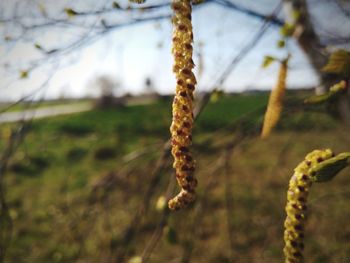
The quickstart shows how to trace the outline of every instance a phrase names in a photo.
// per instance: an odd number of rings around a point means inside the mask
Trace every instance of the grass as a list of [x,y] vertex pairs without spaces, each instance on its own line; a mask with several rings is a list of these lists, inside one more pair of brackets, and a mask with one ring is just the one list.
[[[158,198],[165,194],[170,178],[174,178],[172,170],[166,169],[153,190],[149,209],[144,218],[136,238],[125,248],[120,238],[143,200],[152,176],[152,171],[166,141],[169,137],[169,127],[171,120],[171,101],[159,101],[153,104],[126,107],[116,110],[98,110],[34,121],[26,138],[12,158],[5,178],[7,199],[13,224],[12,238],[8,245],[6,262],[115,262],[116,251],[122,247],[126,252],[127,259],[141,255],[160,219],[162,213],[155,208]],[[281,122],[272,136],[266,140],[255,137],[243,140],[235,150],[230,161],[231,171],[227,176],[222,168],[212,173],[211,169],[219,163],[225,146],[237,132],[234,125],[237,120],[249,112],[260,109],[267,102],[267,94],[225,96],[216,103],[210,103],[196,123],[194,134],[194,150],[197,161],[197,175],[200,183],[197,203],[206,202],[199,218],[195,218],[199,208],[195,205],[186,211],[171,213],[163,234],[149,262],[179,262],[186,248],[193,246],[191,253],[191,262],[233,262],[283,262],[282,248],[285,194],[294,167],[313,149],[329,147],[338,152],[349,150],[348,130],[324,113],[299,113],[286,109]],[[306,252],[307,262],[350,262],[349,193],[349,168],[330,183],[315,185],[311,190],[310,216],[307,227]],[[260,110],[258,114],[246,118],[245,129],[260,125],[263,117]],[[1,134],[0,149],[4,149],[12,124],[0,125]],[[230,235],[234,249],[230,251]],[[227,198],[232,201],[228,207]]]
[[0,113],[4,111],[9,112],[17,112],[21,111],[38,109],[43,108],[57,106],[61,106],[69,104],[69,105],[74,106],[92,104],[93,100],[89,99],[78,100],[58,99],[60,100],[44,101],[33,102],[31,101],[18,103],[12,104],[14,103],[8,103],[0,102]]

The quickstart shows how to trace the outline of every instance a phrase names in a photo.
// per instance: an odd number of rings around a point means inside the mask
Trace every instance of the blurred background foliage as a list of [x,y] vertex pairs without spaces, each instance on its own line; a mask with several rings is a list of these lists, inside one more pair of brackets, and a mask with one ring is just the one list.
[[[169,157],[159,168],[157,164],[162,157],[162,148],[169,135],[171,99],[167,98],[149,104],[105,110],[98,109],[87,112],[33,121],[28,129],[25,141],[20,145],[8,164],[9,170],[5,180],[7,190],[6,194],[12,225],[12,235],[7,248],[6,262],[119,262],[134,260],[146,255],[150,262],[178,262],[182,260],[194,262],[246,262],[280,262],[282,258],[282,239],[286,188],[294,167],[310,150],[327,146],[338,152],[348,150],[349,142],[349,129],[326,113],[298,111],[287,107],[274,133],[266,141],[258,137],[268,94],[263,92],[255,94],[222,95],[216,102],[210,102],[198,119],[194,132],[194,151],[198,162],[199,194],[197,202],[187,210],[169,214],[159,198],[171,194],[174,189],[174,180]],[[320,185],[311,192],[311,202],[306,241],[306,256],[310,262],[346,262],[350,257],[348,221],[349,215],[348,169],[327,185]],[[242,133],[246,134],[227,158],[227,150],[233,139]],[[308,97],[312,92],[293,92],[287,94],[289,99]],[[14,128],[15,124],[1,124],[2,137],[10,129]],[[153,250],[152,246],[155,236],[159,239]],[[6,140],[1,140],[1,150],[5,147]],[[224,160],[229,157],[229,169]]]

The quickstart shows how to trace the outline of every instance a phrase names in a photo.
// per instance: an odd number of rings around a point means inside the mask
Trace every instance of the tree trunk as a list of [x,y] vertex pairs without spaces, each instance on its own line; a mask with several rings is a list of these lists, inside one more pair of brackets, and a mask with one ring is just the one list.
[[[318,37],[310,20],[306,0],[284,0],[284,7],[287,18],[287,22],[295,25],[295,30],[293,36],[297,41],[300,47],[306,55],[309,61],[319,78],[320,85],[315,90],[316,94],[322,94],[332,85],[339,81],[339,77],[335,75],[325,73],[321,71],[322,67],[327,63],[329,55],[325,50],[325,46],[322,45]],[[334,113],[346,124],[350,125],[350,95],[348,91],[347,96],[340,98],[336,108],[338,112]]]

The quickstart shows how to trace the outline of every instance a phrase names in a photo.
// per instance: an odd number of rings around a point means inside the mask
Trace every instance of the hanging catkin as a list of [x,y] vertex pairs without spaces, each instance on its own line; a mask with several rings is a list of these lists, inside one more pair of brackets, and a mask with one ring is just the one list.
[[270,134],[272,130],[276,125],[280,117],[282,110],[283,102],[283,98],[285,91],[286,87],[287,67],[288,59],[283,61],[282,60],[279,71],[277,84],[272,91],[271,91],[267,108],[265,115],[261,137],[266,138]]
[[287,202],[286,209],[287,217],[284,226],[285,226],[284,239],[285,243],[284,252],[286,260],[285,261],[286,263],[297,262],[303,262],[303,254],[304,242],[303,244],[305,223],[306,219],[307,201],[309,190],[312,184],[310,172],[311,167],[327,159],[331,158],[333,154],[331,150],[327,149],[325,150],[316,150],[310,153],[306,156],[304,161],[299,164],[295,169],[289,184],[289,188],[287,194]]
[[195,162],[190,153],[190,147],[192,143],[193,111],[193,93],[196,83],[196,79],[192,71],[194,64],[192,58],[193,49],[192,45],[193,39],[191,16],[191,0],[173,0],[172,5],[174,13],[172,20],[173,26],[173,43],[172,52],[174,59],[173,71],[175,74],[177,82],[175,98],[174,98],[172,111],[173,117],[172,123],[170,129],[172,138],[171,142],[172,146],[172,154],[174,158],[174,162],[173,167],[175,168],[177,180],[182,189],[178,195],[169,201],[168,205],[170,209],[177,210],[187,206],[187,205],[195,200],[195,189],[197,182],[194,176]]
[[284,251],[286,263],[299,263],[303,262],[304,236],[306,218],[307,208],[307,202],[309,190],[313,182],[317,183],[330,181],[336,174],[346,167],[350,165],[350,153],[346,152],[339,154],[336,157],[330,149],[325,149],[323,150],[315,150],[307,155],[304,161],[302,162],[295,168],[294,173],[289,183],[289,188],[287,194],[287,203],[285,208],[287,215],[284,225],[285,227],[284,238],[285,244]]

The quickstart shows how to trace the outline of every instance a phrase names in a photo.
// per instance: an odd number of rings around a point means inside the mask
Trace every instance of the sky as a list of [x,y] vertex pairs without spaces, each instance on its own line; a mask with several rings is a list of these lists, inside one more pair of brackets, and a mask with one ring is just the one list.
[[[171,41],[172,27],[169,19],[164,20],[147,22],[113,30],[94,39],[74,50],[47,59],[34,45],[36,43],[47,50],[68,45],[82,36],[91,34],[91,29],[63,27],[38,30],[28,37],[12,43],[0,42],[0,100],[16,100],[34,93],[36,99],[42,98],[53,99],[61,97],[74,97],[97,96],[100,92],[94,79],[107,74],[119,84],[116,90],[116,96],[126,93],[139,94],[144,92],[146,77],[151,78],[156,91],[162,94],[173,94],[175,86],[175,80],[172,71]],[[197,91],[207,91],[212,89],[218,77],[231,61],[250,40],[258,30],[262,21],[242,13],[213,4],[207,4],[196,9],[193,14],[194,42],[194,62],[201,65],[198,53],[201,53],[203,73],[199,75],[196,68],[198,80]],[[288,88],[315,87],[318,83],[318,79],[307,59],[294,40],[289,41],[287,49],[278,49],[276,43],[280,38],[279,27],[271,26],[257,45],[239,64],[220,88],[228,92],[236,92],[254,89],[271,89],[276,81],[278,66],[278,62],[265,70],[261,66],[265,55],[271,55],[281,59],[285,58],[289,51],[292,55],[289,66]],[[37,5],[21,10],[23,17],[28,14],[28,22],[36,21],[36,12],[46,12],[50,16],[67,19],[71,22],[92,26],[102,17],[67,18],[63,9],[68,7],[81,12],[110,5],[112,1],[76,1],[72,7],[72,1],[47,1],[34,1]],[[327,24],[321,14],[331,17],[340,11],[334,6],[326,9],[314,4],[311,10],[315,10],[315,19],[322,30],[340,30],[342,34],[350,25],[339,19]],[[233,1],[268,15],[279,2],[274,0],[263,1]],[[103,17],[108,23],[141,17],[142,13],[129,13],[109,14]],[[0,24],[0,37],[19,34],[20,30],[15,25]],[[39,66],[30,71],[27,79],[19,79],[20,71],[28,69],[33,61],[40,61]],[[2,18],[13,14],[11,4],[2,2]],[[147,4],[154,4],[163,2],[149,0]],[[122,6],[126,6],[128,1],[120,1]],[[278,15],[283,19],[283,13]],[[161,12],[170,12],[165,9]]]

